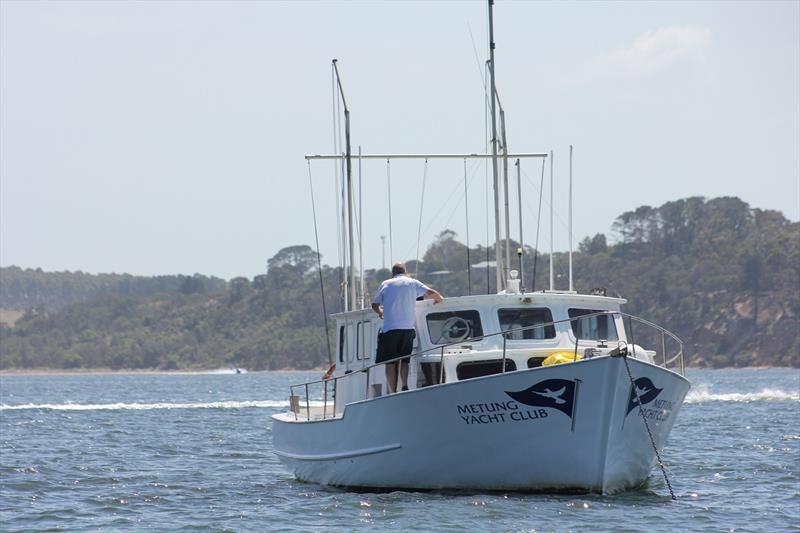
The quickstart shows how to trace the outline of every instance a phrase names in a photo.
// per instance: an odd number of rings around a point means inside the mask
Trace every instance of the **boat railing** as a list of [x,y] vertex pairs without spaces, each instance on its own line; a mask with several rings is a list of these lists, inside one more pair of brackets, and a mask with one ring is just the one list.
[[[290,409],[298,420],[304,413],[307,420],[323,420],[336,417],[345,408],[336,401],[342,380],[365,379],[363,393],[348,399],[348,403],[370,399],[370,376],[373,369],[417,357],[432,354],[439,355],[437,385],[444,382],[444,364],[448,348],[460,347],[466,342],[479,342],[502,335],[502,360],[499,373],[506,373],[506,361],[509,350],[507,342],[513,334],[549,327],[567,322],[571,323],[602,316],[620,316],[626,327],[626,340],[582,339],[577,335],[578,328],[572,328],[574,335],[573,362],[584,356],[579,353],[579,340],[597,341],[599,345],[617,343],[611,351],[614,355],[630,355],[637,359],[636,349],[643,350],[641,342],[661,347],[660,360],[652,356],[652,363],[685,376],[683,343],[678,336],[666,329],[642,318],[619,311],[599,311],[574,317],[516,328],[506,329],[498,332],[467,338],[419,351],[384,362],[371,364],[338,376],[333,376],[290,386]],[[641,358],[646,360],[656,352],[646,351]],[[634,324],[639,324],[649,329],[634,331]],[[564,352],[564,347],[550,350]],[[672,348],[674,352],[668,355],[668,348]],[[592,348],[585,348],[584,353]]]

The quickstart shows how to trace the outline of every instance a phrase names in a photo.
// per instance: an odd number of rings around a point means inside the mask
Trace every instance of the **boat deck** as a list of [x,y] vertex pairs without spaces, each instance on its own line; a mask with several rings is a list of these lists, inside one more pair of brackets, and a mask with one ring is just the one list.
[[298,408],[293,411],[291,410],[285,414],[288,421],[294,421],[303,422],[323,420],[330,420],[335,418],[332,402],[325,406],[317,405],[306,406],[301,402]]

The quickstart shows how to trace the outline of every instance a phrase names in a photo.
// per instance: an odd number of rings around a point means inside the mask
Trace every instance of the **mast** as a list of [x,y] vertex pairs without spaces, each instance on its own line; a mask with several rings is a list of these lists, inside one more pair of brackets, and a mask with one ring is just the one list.
[[351,147],[350,132],[350,115],[343,90],[337,64],[337,60],[333,59],[332,61],[336,74],[337,83],[344,108],[345,120],[345,132],[346,150],[345,154],[346,166],[347,210],[347,233],[346,237],[349,247],[349,296],[349,310],[355,309],[356,303],[355,264],[355,249],[353,235],[353,195],[352,172]]
[[505,255],[504,274],[503,281],[505,282],[508,276],[507,270],[511,268],[510,241],[511,236],[510,232],[509,197],[508,174],[508,150],[506,137],[505,116],[504,109],[497,93],[496,96],[499,109],[501,132],[503,175],[504,211],[505,235]]
[[502,261],[499,247],[500,243],[499,200],[497,158],[497,135],[496,112],[496,100],[495,65],[494,52],[495,48],[493,28],[493,10],[494,0],[488,0],[489,38],[490,58],[489,62],[490,74],[491,93],[492,155],[492,163],[494,194],[495,222],[495,247],[496,269],[496,290],[499,292],[502,286]]

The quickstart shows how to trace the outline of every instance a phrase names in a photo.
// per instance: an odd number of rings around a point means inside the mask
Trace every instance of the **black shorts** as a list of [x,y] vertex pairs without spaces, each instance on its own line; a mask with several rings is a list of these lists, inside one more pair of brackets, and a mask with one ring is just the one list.
[[411,354],[413,350],[413,344],[416,334],[414,329],[406,330],[390,330],[379,334],[376,358],[376,363],[382,363]]

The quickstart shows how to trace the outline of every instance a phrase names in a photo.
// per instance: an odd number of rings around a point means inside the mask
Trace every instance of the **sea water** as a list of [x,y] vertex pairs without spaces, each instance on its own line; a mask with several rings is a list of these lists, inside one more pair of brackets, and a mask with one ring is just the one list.
[[658,467],[643,488],[614,495],[559,495],[471,491],[351,491],[295,481],[272,452],[270,415],[286,409],[289,384],[320,378],[319,372],[182,374],[0,375],[0,531],[343,531],[366,530],[389,531],[800,531],[800,372],[796,369],[739,369],[735,370],[688,370],[692,386],[662,455],[677,501],[673,501]]

